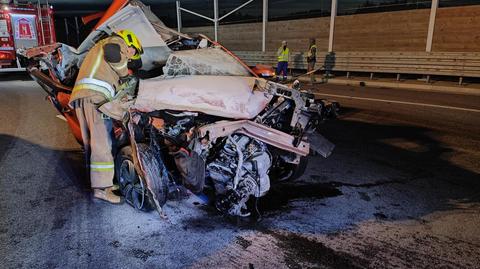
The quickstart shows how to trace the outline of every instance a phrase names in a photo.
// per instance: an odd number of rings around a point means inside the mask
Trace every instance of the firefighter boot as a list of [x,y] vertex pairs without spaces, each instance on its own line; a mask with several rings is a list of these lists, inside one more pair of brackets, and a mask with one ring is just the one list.
[[117,204],[121,203],[121,197],[113,193],[113,188],[111,187],[103,189],[95,189],[93,190],[93,194],[94,198],[100,199],[111,203],[113,204]]

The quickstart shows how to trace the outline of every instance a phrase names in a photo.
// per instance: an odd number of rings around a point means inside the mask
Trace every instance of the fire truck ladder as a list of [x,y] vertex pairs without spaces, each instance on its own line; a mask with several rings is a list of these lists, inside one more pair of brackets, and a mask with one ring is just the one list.
[[46,0],[46,5],[41,5],[40,0],[37,0],[38,14],[39,22],[40,20],[41,30],[40,28],[43,44],[44,45],[46,45],[54,43],[54,41],[52,31],[52,25],[51,18],[49,15],[49,4],[48,0]]

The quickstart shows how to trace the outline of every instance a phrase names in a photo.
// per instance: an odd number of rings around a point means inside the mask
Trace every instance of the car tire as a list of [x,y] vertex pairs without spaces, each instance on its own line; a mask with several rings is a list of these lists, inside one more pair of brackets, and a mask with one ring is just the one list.
[[301,177],[305,172],[306,168],[308,164],[308,157],[304,156],[302,156],[301,158],[300,156],[300,160],[299,164],[293,165],[292,163],[292,171],[293,171],[291,175],[287,180],[288,181],[292,181],[297,179]]
[[146,171],[150,171],[155,173],[155,178],[149,179],[152,184],[151,189],[155,190],[155,196],[158,202],[158,206],[163,207],[167,200],[168,196],[168,192],[169,176],[166,168],[161,156],[159,152],[154,152],[154,149],[150,145],[139,143],[137,145],[138,152],[138,156],[143,160],[142,166]]
[[119,190],[124,197],[126,202],[136,209],[149,212],[155,208],[155,204],[150,193],[146,187],[145,181],[139,177],[135,169],[132,154],[132,150],[131,146],[125,146],[117,153],[115,160],[115,177],[119,186]]

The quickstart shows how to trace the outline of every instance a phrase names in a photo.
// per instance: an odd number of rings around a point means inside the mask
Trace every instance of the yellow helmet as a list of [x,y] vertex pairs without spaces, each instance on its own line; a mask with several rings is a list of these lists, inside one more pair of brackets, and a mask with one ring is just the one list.
[[137,53],[132,57],[133,60],[137,60],[140,59],[140,55],[143,54],[143,49],[141,44],[136,35],[130,30],[122,30],[116,33],[123,38],[127,45],[136,49]]

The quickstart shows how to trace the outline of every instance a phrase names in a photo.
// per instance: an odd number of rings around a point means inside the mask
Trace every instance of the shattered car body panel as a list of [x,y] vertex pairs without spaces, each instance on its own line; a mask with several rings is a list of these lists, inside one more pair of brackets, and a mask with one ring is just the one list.
[[220,49],[218,48],[204,48],[206,49],[189,50],[185,50],[173,52],[169,57],[166,64],[163,68],[164,77],[172,77],[186,75],[206,75],[239,76],[249,76],[249,72],[245,68],[229,55]]
[[128,29],[134,32],[141,41],[144,52],[142,56],[142,70],[150,70],[157,66],[165,63],[171,52],[164,39],[155,29],[144,13],[141,7],[130,5],[128,5],[106,21],[103,25],[90,34],[84,42],[83,41],[79,48],[79,53],[86,51],[94,45],[99,33],[105,32],[109,35],[124,29]]
[[261,91],[254,90],[257,79],[250,77],[220,76],[205,76],[184,76],[166,79],[162,78],[157,78],[140,81],[138,93],[134,107],[141,111],[149,112],[157,110],[176,110],[183,111],[200,112],[221,117],[237,119],[251,119],[258,115],[266,106],[272,97]]
[[103,23],[76,49],[63,44],[24,53],[31,63],[28,70],[34,79],[44,88],[52,102],[61,114],[65,115],[77,139],[81,142],[74,113],[68,106],[68,97],[85,54],[96,42],[120,29],[132,29],[139,37],[146,52],[142,55],[143,69],[162,71],[152,78],[139,80],[137,96],[130,96],[127,100],[117,99],[102,105],[99,110],[115,119],[115,173],[123,194],[128,202],[138,209],[144,210],[150,205],[162,214],[162,207],[169,197],[174,196],[180,185],[195,193],[210,189],[214,192],[215,207],[222,213],[238,216],[249,216],[251,209],[246,203],[252,197],[262,197],[268,192],[272,183],[277,179],[287,179],[302,173],[300,163],[312,150],[326,157],[331,154],[334,145],[315,132],[319,124],[336,115],[338,103],[315,99],[314,95],[299,89],[258,78],[252,70],[221,45],[202,35],[191,37],[166,27],[154,14],[139,1],[130,1],[130,5],[125,6]]

